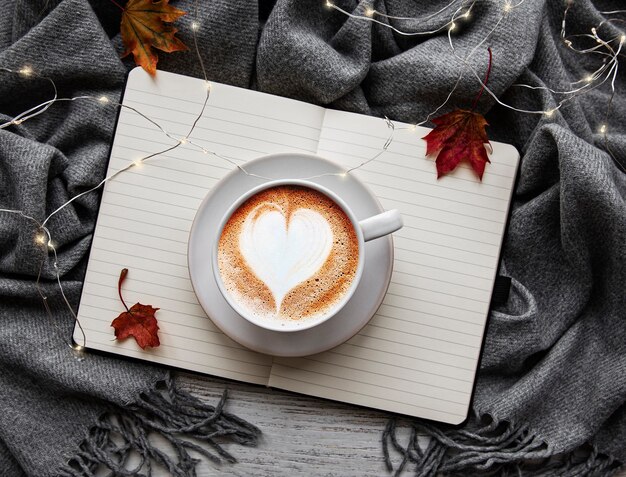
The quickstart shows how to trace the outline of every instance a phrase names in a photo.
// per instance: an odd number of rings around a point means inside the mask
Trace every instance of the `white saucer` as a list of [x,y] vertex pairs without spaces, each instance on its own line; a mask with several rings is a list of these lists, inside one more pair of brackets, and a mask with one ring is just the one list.
[[[316,327],[300,331],[288,332],[271,331],[254,325],[235,312],[220,293],[211,268],[211,245],[218,237],[219,222],[228,209],[239,197],[250,189],[262,183],[264,179],[248,175],[236,169],[221,180],[209,193],[200,205],[191,228],[188,247],[188,259],[191,282],[199,302],[214,324],[231,338],[246,347],[262,353],[278,356],[304,356],[323,352],[348,340],[366,325],[381,304],[390,282],[393,263],[393,245],[391,235],[365,243],[365,260],[363,276],[352,298],[337,315]],[[304,178],[328,188],[342,198],[360,220],[379,213],[384,210],[378,201],[364,184],[351,175],[312,177],[324,174],[340,174],[345,170],[332,162],[314,155],[287,153],[266,156],[246,163],[244,167],[247,172],[274,179],[293,178]]]

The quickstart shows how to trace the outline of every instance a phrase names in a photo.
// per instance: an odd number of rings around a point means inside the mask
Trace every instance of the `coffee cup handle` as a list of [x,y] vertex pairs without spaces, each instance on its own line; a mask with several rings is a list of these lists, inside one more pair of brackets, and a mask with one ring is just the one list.
[[397,209],[393,209],[365,219],[359,222],[365,242],[387,235],[400,229],[403,225],[402,217]]

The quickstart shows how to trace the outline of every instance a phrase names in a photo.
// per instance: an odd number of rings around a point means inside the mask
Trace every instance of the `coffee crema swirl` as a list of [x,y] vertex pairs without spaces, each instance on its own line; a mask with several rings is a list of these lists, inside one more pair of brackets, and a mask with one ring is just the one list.
[[358,268],[359,254],[358,239],[351,221],[338,204],[321,192],[304,186],[286,185],[266,189],[248,199],[236,209],[225,225],[218,243],[218,268],[225,287],[233,300],[250,315],[269,320],[303,320],[320,317],[333,309],[350,289]]

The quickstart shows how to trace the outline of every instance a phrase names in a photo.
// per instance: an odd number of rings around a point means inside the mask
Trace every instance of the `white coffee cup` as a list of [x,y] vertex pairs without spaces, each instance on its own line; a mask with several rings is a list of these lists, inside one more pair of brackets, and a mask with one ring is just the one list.
[[[400,229],[403,225],[402,219],[398,210],[393,209],[359,221],[350,208],[337,194],[322,186],[311,181],[296,179],[282,179],[267,182],[250,190],[238,198],[229,208],[221,219],[216,239],[212,247],[212,267],[216,282],[221,293],[230,306],[245,319],[255,325],[269,330],[285,332],[301,331],[321,324],[337,314],[350,299],[357,287],[363,274],[365,257],[364,250],[365,242],[387,235]],[[278,186],[298,186],[310,188],[327,196],[343,210],[352,223],[358,242],[358,263],[355,275],[350,287],[340,300],[332,308],[322,315],[300,321],[282,321],[278,323],[256,316],[250,313],[233,298],[223,282],[218,265],[218,255],[219,241],[225,226],[233,213],[248,199],[264,190]]]

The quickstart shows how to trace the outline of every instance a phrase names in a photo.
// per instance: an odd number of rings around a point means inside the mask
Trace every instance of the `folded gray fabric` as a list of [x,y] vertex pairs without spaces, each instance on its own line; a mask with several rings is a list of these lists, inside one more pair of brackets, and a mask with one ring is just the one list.
[[[608,84],[570,101],[550,117],[515,112],[499,105],[486,93],[477,108],[488,117],[490,138],[514,144],[523,156],[503,258],[502,273],[513,277],[510,301],[492,312],[470,422],[462,430],[410,421],[415,431],[433,436],[427,449],[420,449],[414,437],[407,446],[397,442],[393,419],[383,435],[383,456],[393,447],[403,456],[395,473],[410,468],[418,475],[499,473],[516,472],[520,475],[610,475],[626,458],[626,300],[624,290],[626,279],[626,174],[626,101],[623,75],[618,73],[611,114],[605,118],[610,92]],[[182,393],[160,368],[96,355],[77,362],[62,340],[71,334],[72,320],[60,302],[50,262],[43,268],[44,289],[54,307],[52,319],[44,312],[34,281],[40,266],[33,225],[18,215],[0,215],[0,403],[0,469],[10,469],[6,475],[88,475],[87,467],[110,458],[121,459],[136,442],[131,432],[166,427],[174,439],[184,439],[185,419],[214,409]],[[352,111],[410,122],[421,121],[445,100],[463,66],[451,52],[446,32],[409,38],[372,22],[350,18],[325,6],[322,0],[267,2],[216,0],[198,3],[199,45],[210,79]],[[130,61],[120,62],[119,11],[108,0],[9,1],[0,22],[0,66],[18,69],[26,63],[58,82],[62,96],[105,93],[118,98]],[[94,185],[103,177],[115,116],[95,102],[58,103],[37,119],[0,131],[0,207],[19,209],[40,220],[70,197]],[[483,75],[488,63],[487,46],[494,52],[490,87],[501,100],[520,109],[545,110],[555,108],[561,95],[520,87],[516,83],[568,90],[602,63],[599,55],[581,55],[568,50],[559,37],[564,3],[527,0],[512,10],[467,63]],[[66,291],[76,305],[99,198],[91,193],[57,215],[50,223],[61,253],[59,261]],[[432,15],[449,3],[406,0],[362,1],[339,0],[337,6],[361,15],[368,6],[395,17],[416,17],[417,21],[386,19],[399,29],[436,29],[449,19],[451,9]],[[503,1],[476,1],[469,19],[460,21],[452,36],[457,55],[463,58],[495,27],[503,12]],[[51,96],[48,83],[3,73],[0,85],[0,122]],[[567,13],[568,34],[587,33],[604,18],[589,0],[578,0]],[[159,69],[201,77],[200,66],[192,52],[160,54]],[[444,111],[469,106],[480,84],[467,70]],[[237,428],[236,441],[252,445],[258,431],[217,408],[219,417]],[[171,3],[191,13],[177,22],[182,39],[191,44],[190,27],[197,4],[190,0]],[[617,46],[624,22],[605,22],[597,32]],[[114,424],[130,445],[117,450],[107,438],[107,427]],[[170,462],[172,475],[193,475],[194,461]],[[198,433],[208,436],[219,427],[198,423]],[[620,2],[602,2],[601,10],[620,10]],[[599,130],[605,122],[609,129],[606,144]],[[72,457],[83,469],[65,466]],[[581,38],[579,48],[595,46]],[[181,421],[173,408],[188,416]]]

